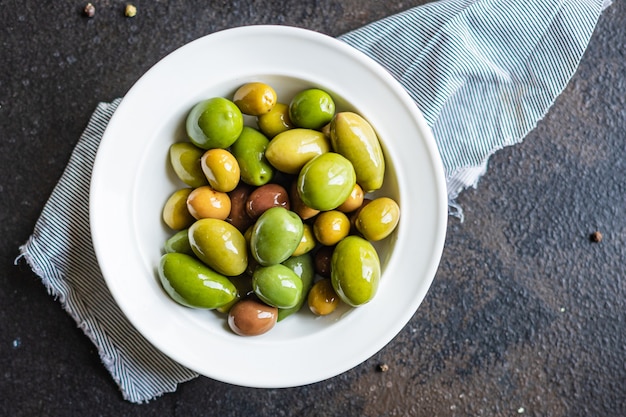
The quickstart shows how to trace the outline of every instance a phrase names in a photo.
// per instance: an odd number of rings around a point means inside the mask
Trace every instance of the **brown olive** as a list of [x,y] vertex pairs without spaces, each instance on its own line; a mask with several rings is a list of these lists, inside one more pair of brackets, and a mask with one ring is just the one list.
[[272,329],[277,321],[278,309],[275,307],[269,306],[255,299],[252,298],[239,301],[230,309],[228,317],[228,324],[232,331],[241,336],[254,336],[263,334]]
[[323,277],[330,277],[331,273],[330,271],[331,267],[331,260],[334,246],[323,246],[315,253],[314,264],[316,273]]
[[279,206],[289,210],[290,206],[289,197],[287,192],[284,187],[274,183],[269,183],[257,188],[249,194],[246,204],[246,212],[251,218],[256,219],[267,210],[270,208]]
[[246,203],[251,192],[253,191],[253,187],[241,182],[234,190],[228,193],[231,201],[231,210],[226,220],[243,233],[247,230],[247,228],[253,224],[253,219],[247,214],[246,207]]

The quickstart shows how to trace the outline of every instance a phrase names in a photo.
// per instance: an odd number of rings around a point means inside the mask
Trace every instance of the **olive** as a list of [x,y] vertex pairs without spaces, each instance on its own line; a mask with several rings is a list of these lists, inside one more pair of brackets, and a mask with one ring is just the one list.
[[340,112],[333,117],[330,127],[331,143],[334,151],[340,153],[352,163],[355,169],[357,182],[366,193],[379,189],[383,183],[385,171],[385,162],[383,152],[377,136],[372,126],[361,116],[352,112]]
[[254,116],[258,116],[269,112],[275,105],[277,101],[277,95],[274,89],[270,86],[261,82],[251,82],[243,85],[236,90],[233,97],[233,102],[238,106],[242,113]]
[[210,218],[220,219],[223,220],[227,218],[231,209],[231,203],[228,194],[214,190],[214,189],[207,185],[207,186],[198,187],[189,193],[186,201],[188,210],[195,219]]
[[164,249],[166,253],[184,253],[190,255],[194,255],[193,251],[190,245],[188,235],[188,229],[184,229],[179,231],[173,235],[166,241],[164,245]]
[[242,181],[250,185],[259,186],[266,184],[273,178],[274,173],[274,169],[265,156],[265,151],[269,143],[269,139],[256,129],[246,126],[244,126],[240,136],[231,147],[231,151],[237,160],[240,167]]
[[359,211],[355,220],[355,227],[361,233],[365,239],[372,241],[378,241],[383,239],[390,235],[395,229],[399,221],[400,211],[398,204],[392,199],[388,197],[380,197],[373,200]]
[[255,221],[246,213],[246,203],[250,194],[253,190],[253,187],[241,182],[234,190],[228,193],[231,201],[231,210],[226,220],[242,232],[245,232]]
[[170,195],[165,204],[163,209],[162,216],[164,221],[167,226],[174,230],[180,230],[188,227],[193,223],[195,219],[189,211],[187,205],[187,199],[193,189],[189,188],[183,188],[176,191]]
[[254,258],[260,264],[264,266],[281,263],[291,256],[301,241],[304,230],[302,221],[297,214],[282,207],[272,207],[263,213],[257,220],[252,229],[250,239],[250,247],[251,253]]
[[330,151],[330,143],[323,133],[310,129],[297,128],[280,133],[271,140],[266,150],[265,155],[267,159],[276,169],[289,174],[297,174],[306,163],[314,157]]
[[161,283],[167,294],[175,301],[183,305],[196,308],[213,309],[223,306],[231,302],[237,296],[237,290],[230,280],[211,269],[195,258],[186,254],[178,253],[167,253],[161,257],[158,271]]
[[256,219],[262,214],[270,208],[275,207],[282,207],[289,210],[290,208],[289,196],[285,188],[278,184],[270,183],[257,188],[251,192],[246,202],[245,208],[249,217]]
[[277,264],[273,265],[259,267],[253,272],[252,283],[253,290],[260,300],[271,306],[279,308],[290,308],[295,307],[302,295],[302,280],[292,269],[282,264]]
[[344,203],[336,209],[345,213],[350,213],[358,209],[363,204],[364,196],[364,192],[359,184],[355,184],[355,186],[353,190],[349,196]]
[[316,251],[314,259],[314,264],[316,273],[323,277],[331,277],[331,262],[332,254],[334,250],[334,246],[322,246]]
[[303,233],[302,238],[296,249],[292,255],[293,256],[299,256],[309,252],[315,248],[317,242],[314,235],[312,227],[308,224],[304,223],[303,226]]
[[313,227],[314,236],[319,243],[326,246],[332,246],[336,244],[348,235],[350,231],[350,221],[346,214],[337,210],[331,210],[320,213],[315,219]]
[[336,293],[346,303],[354,307],[359,306],[371,301],[378,289],[381,273],[379,257],[373,245],[368,241],[358,236],[351,235],[345,238],[335,246],[331,260],[331,281]]
[[171,145],[169,151],[170,163],[177,177],[187,185],[194,188],[208,184],[207,179],[202,170],[201,165],[201,157],[205,151],[188,142],[179,142]]
[[316,157],[309,161],[302,169],[298,177],[297,191],[301,199],[306,206],[323,211],[328,210],[332,210],[344,203],[352,191],[356,182],[355,173],[353,166],[346,158],[337,153],[331,152],[327,152]]
[[306,206],[300,197],[297,188],[297,180],[292,182],[290,189],[290,204],[291,210],[295,212],[304,220],[310,219],[317,215],[321,211]]
[[191,247],[196,256],[203,262],[216,271],[227,276],[236,276],[242,274],[246,269],[248,264],[247,247],[246,241],[241,232],[229,223],[223,220],[208,218],[196,221],[189,229],[188,234]]
[[277,314],[278,312],[276,307],[269,306],[255,299],[243,299],[235,304],[229,311],[228,320],[228,324],[233,332],[241,336],[255,336],[263,334],[267,332],[273,328],[277,321]]
[[219,148],[215,148],[207,151],[201,156],[201,167],[202,171],[208,180],[209,185],[215,190],[221,192],[229,192],[236,188],[240,179],[240,167],[235,157],[227,150]]
[[283,309],[285,308],[278,309],[278,321],[280,321],[294,313],[300,310],[300,309],[306,300],[306,297],[312,285],[315,274],[314,266],[312,257],[308,252],[305,255],[293,256],[284,261],[282,264],[294,271],[300,278],[302,282],[302,288],[301,297],[294,307]]
[[289,105],[282,103],[276,103],[274,107],[269,112],[257,117],[257,124],[259,128],[267,137],[272,138],[278,134],[294,127],[294,126],[289,117]]
[[314,315],[322,316],[330,314],[336,309],[339,304],[340,299],[334,290],[330,279],[325,278],[318,281],[313,285],[308,294],[307,300],[309,308]]
[[223,148],[227,148],[235,142],[241,133],[243,128],[243,115],[237,106],[231,101],[222,97],[215,97],[200,102],[193,107],[186,119],[186,126],[187,134],[192,143],[202,149]]
[[289,116],[294,125],[298,127],[313,129],[320,129],[325,125],[330,122],[335,113],[335,104],[330,94],[320,89],[314,88],[301,91],[294,96],[290,102],[289,107]]

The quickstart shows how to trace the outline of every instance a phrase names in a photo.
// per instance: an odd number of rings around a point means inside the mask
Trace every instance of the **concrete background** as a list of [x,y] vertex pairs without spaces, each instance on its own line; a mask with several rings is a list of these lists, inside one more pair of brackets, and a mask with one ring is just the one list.
[[[603,13],[577,72],[547,115],[521,144],[500,151],[490,160],[489,169],[477,188],[463,192],[458,201],[464,209],[465,223],[451,217],[441,265],[425,301],[401,333],[370,360],[335,378],[298,389],[268,390],[240,388],[202,377],[181,385],[178,390],[142,406],[126,403],[101,363],[96,350],[23,261],[15,265],[19,245],[26,241],[96,104],[122,96],[143,73],[165,55],[193,39],[221,29],[248,24],[286,24],[309,28],[334,36],[424,2],[416,1],[303,0],[298,2],[278,1],[137,1],[138,15],[132,19],[123,17],[124,1],[95,1],[96,16],[90,20],[81,15],[84,2],[0,1],[0,26],[2,45],[0,72],[0,283],[0,416],[276,416],[616,416],[626,416],[626,284],[624,277],[626,226],[626,3],[618,0]],[[597,229],[603,233],[602,243],[591,242],[588,235]],[[382,362],[390,367],[386,373],[376,371]]]

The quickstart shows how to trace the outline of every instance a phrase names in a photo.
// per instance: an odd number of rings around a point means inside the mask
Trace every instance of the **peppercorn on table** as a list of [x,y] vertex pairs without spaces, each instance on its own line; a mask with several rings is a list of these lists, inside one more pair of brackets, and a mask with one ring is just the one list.
[[[141,405],[125,400],[106,366],[121,366],[98,354],[88,322],[77,322],[62,307],[75,296],[71,291],[59,297],[52,296],[20,254],[19,247],[28,239],[98,102],[110,103],[126,94],[133,84],[163,57],[192,40],[223,29],[252,24],[281,24],[311,29],[334,37],[427,2],[327,1],[296,2],[261,1],[215,2],[69,2],[4,4],[1,20],[4,48],[0,95],[2,254],[1,327],[0,362],[2,370],[0,414],[16,416],[133,415],[214,415],[461,416],[470,415],[621,416],[625,414],[626,309],[624,275],[626,224],[622,211],[626,203],[626,134],[626,62],[622,53],[626,29],[626,3],[615,1],[602,12],[576,72],[546,114],[521,143],[495,152],[477,186],[463,190],[455,201],[462,210],[463,220],[450,215],[442,260],[428,294],[409,322],[390,343],[360,365],[330,379],[304,386],[284,389],[260,389],[237,386],[190,374],[176,388]],[[333,355],[332,340],[317,348],[316,355]],[[90,178],[76,178],[77,187]],[[268,54],[289,53],[269,50]]]

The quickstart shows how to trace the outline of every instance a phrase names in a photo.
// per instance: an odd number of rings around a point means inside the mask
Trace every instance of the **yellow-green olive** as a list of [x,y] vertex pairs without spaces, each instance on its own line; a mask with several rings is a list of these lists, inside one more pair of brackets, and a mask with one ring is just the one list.
[[344,302],[354,307],[362,305],[370,301],[375,295],[378,289],[381,273],[380,261],[376,250],[370,242],[358,236],[350,235],[336,245],[331,260],[331,280],[335,291]]
[[226,221],[212,218],[205,218],[195,222],[190,227],[188,232],[189,242],[193,251],[198,258],[207,265],[219,273],[228,276],[237,276],[245,272],[248,265],[248,256],[246,240],[240,231]]
[[197,147],[189,142],[179,142],[171,145],[169,151],[170,163],[177,177],[187,185],[193,188],[205,185],[208,183],[201,167],[201,160],[204,150]]
[[399,221],[400,211],[398,204],[392,199],[388,197],[380,197],[373,200],[361,209],[356,217],[355,224],[356,229],[362,234],[365,239],[372,241],[378,241],[383,239],[390,235],[395,229]]
[[277,102],[277,95],[274,89],[267,84],[260,82],[251,82],[243,85],[236,90],[233,97],[233,102],[238,106],[242,113],[254,116],[258,116],[269,112],[274,107]]
[[332,146],[335,152],[340,153],[352,163],[355,169],[357,182],[366,193],[379,189],[383,183],[385,171],[385,162],[383,152],[377,136],[372,126],[361,116],[352,112],[339,112],[332,118],[330,129]]
[[312,227],[308,224],[304,223],[303,226],[303,233],[302,238],[295,251],[293,252],[292,256],[299,256],[309,252],[315,248],[317,242],[314,235]]
[[289,117],[289,108],[287,104],[281,103],[276,103],[274,107],[268,112],[257,117],[257,124],[259,128],[268,138],[272,138],[278,134],[294,127],[294,126]]
[[193,189],[189,188],[184,188],[176,191],[170,195],[165,204],[163,209],[162,216],[165,224],[174,230],[180,230],[189,227],[195,220],[189,211],[187,205],[187,199]]
[[325,135],[317,130],[298,128],[288,130],[277,135],[271,140],[266,150],[265,155],[267,159],[276,169],[289,174],[297,174],[307,162],[317,156],[330,151],[330,144]]
[[240,178],[240,167],[235,157],[227,150],[219,148],[215,148],[207,151],[201,156],[201,168],[207,179],[210,186],[215,190],[221,192],[229,192],[235,189],[239,182]]

